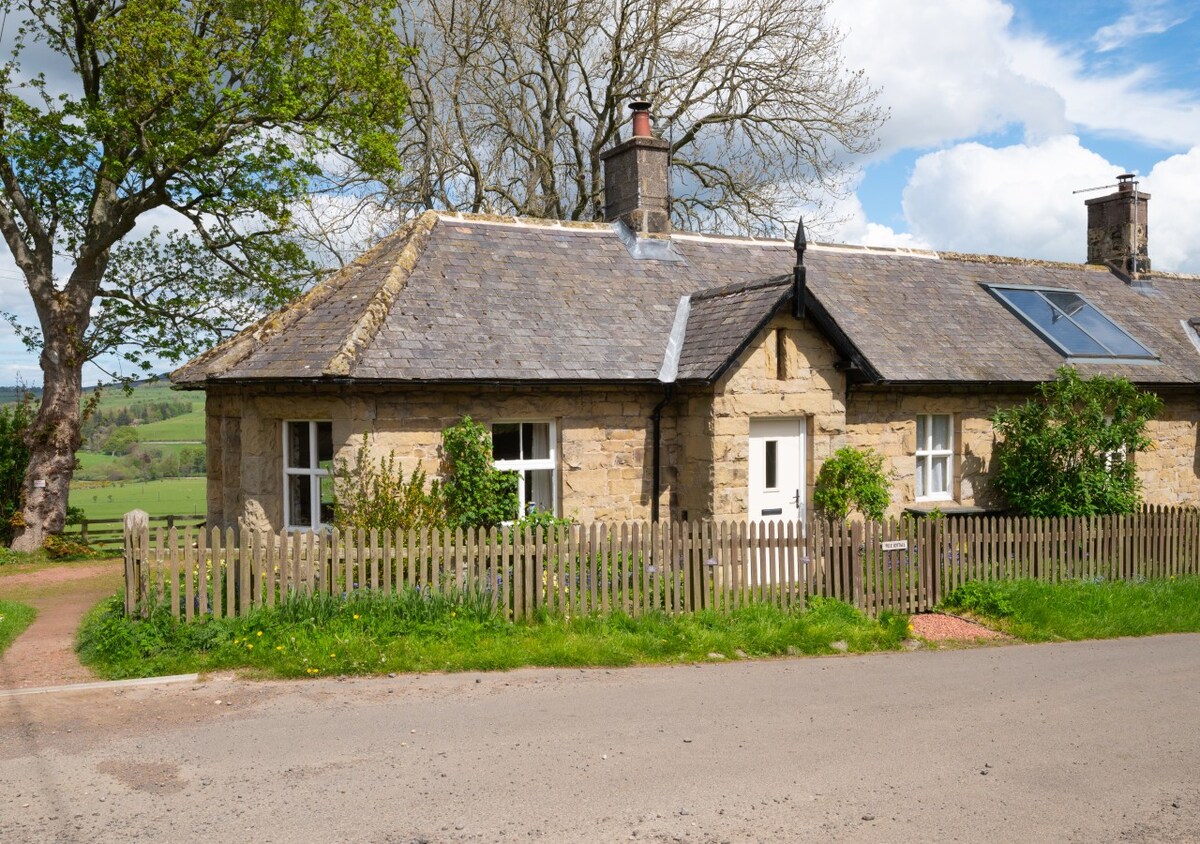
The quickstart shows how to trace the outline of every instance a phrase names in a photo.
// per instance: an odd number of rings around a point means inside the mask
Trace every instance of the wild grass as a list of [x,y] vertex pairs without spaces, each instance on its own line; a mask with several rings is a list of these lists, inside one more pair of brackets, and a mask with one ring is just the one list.
[[836,641],[852,652],[898,649],[907,632],[906,617],[885,614],[876,622],[841,602],[816,598],[806,612],[791,612],[765,606],[746,607],[729,614],[706,612],[674,617],[659,613],[636,618],[620,614],[569,618],[545,614],[530,622],[510,623],[497,616],[484,595],[433,596],[410,590],[394,596],[359,596],[346,600],[324,596],[304,597],[236,619],[208,620],[189,624],[176,621],[165,607],[157,608],[146,621],[125,618],[119,597],[105,602],[85,620],[77,641],[82,661],[111,679],[225,669],[247,669],[262,676],[293,677],[436,671],[501,670],[529,666],[608,666],[705,661],[717,654],[725,658],[834,653]]
[[34,608],[18,602],[0,600],[0,655],[2,655],[17,637],[21,633],[32,623],[37,614]]
[[1141,582],[1094,580],[1048,583],[1026,580],[966,584],[948,596],[943,604],[948,610],[973,612],[1002,630],[1026,641],[1083,640],[1184,632],[1200,632],[1200,577],[1185,577]]

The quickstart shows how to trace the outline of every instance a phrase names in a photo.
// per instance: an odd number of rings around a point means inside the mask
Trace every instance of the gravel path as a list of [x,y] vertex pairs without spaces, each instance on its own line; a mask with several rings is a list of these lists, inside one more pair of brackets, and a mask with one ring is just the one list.
[[80,663],[74,649],[75,635],[82,618],[96,604],[116,591],[121,583],[122,567],[120,560],[96,564],[70,563],[33,572],[6,575],[0,572],[0,597],[28,604],[39,610],[36,619],[0,658],[0,689],[14,689],[88,682],[98,678]]
[[934,642],[961,641],[966,642],[999,639],[1011,639],[1011,637],[986,627],[981,624],[954,616],[937,613],[913,615],[910,619],[910,624],[916,636],[927,641]]

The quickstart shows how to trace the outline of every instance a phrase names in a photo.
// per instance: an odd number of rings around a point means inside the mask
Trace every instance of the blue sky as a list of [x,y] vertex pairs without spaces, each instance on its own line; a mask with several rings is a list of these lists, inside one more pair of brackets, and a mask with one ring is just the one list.
[[[880,134],[878,151],[861,163],[851,194],[835,202],[827,224],[816,233],[819,239],[1075,261],[1083,261],[1085,246],[1084,198],[1102,194],[1072,195],[1074,190],[1113,183],[1118,172],[1134,172],[1150,194],[1150,254],[1156,269],[1200,273],[1200,27],[1200,0],[830,0],[830,14],[845,36],[843,48],[848,67],[864,69],[892,114]],[[41,383],[36,357],[25,352],[7,326],[0,326],[0,383]],[[26,291],[8,255],[0,253],[0,309],[32,316]],[[94,369],[84,376],[89,385],[101,376]]]
[[1200,273],[1200,128],[1200,1],[1191,0],[1067,0],[1063,2],[980,0],[832,0],[831,9],[844,34],[847,63],[864,69],[892,113],[877,153],[864,163],[853,195],[838,204],[827,235],[836,240],[1078,261],[1085,255],[1083,199],[1103,194],[1073,195],[1074,190],[1113,183],[1118,172],[1135,172],[1143,189],[1152,193],[1150,252],[1157,268]]

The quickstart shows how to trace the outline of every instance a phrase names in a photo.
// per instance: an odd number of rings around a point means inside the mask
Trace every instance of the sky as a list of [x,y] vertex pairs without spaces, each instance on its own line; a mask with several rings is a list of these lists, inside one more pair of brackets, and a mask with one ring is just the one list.
[[[1149,254],[1156,269],[1200,274],[1200,45],[1200,0],[829,0],[832,18],[844,35],[843,52],[848,68],[863,69],[891,115],[879,134],[878,150],[862,161],[850,195],[838,201],[822,240],[1071,261],[1084,260],[1086,219],[1084,200],[1110,191],[1072,192],[1114,184],[1119,173],[1135,173],[1141,190],[1149,192]],[[36,356],[26,352],[7,326],[0,325],[0,383],[40,384]],[[23,283],[7,254],[0,253],[0,310],[33,316]],[[90,368],[84,382],[95,383],[102,375]]]

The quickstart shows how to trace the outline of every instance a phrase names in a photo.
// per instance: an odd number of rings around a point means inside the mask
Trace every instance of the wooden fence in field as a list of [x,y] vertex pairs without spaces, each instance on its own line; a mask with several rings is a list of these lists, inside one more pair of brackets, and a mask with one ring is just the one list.
[[[111,551],[116,554],[121,552],[125,543],[122,517],[106,519],[95,519],[83,518],[77,523],[67,524],[62,533],[62,537],[102,551]],[[177,527],[195,527],[204,523],[207,517],[202,514],[170,514],[149,517],[151,528],[162,527],[168,530]]]
[[638,615],[653,611],[730,610],[753,602],[800,607],[813,595],[842,599],[873,615],[885,610],[910,614],[930,609],[950,590],[966,581],[1024,578],[1052,581],[1083,578],[1135,579],[1200,573],[1200,510],[1149,508],[1136,515],[1066,518],[941,517],[865,522],[708,522],[571,526],[562,528],[387,532],[344,536],[337,532],[279,534],[155,527],[125,534],[126,610],[133,614],[163,602],[182,618],[235,616],[300,595],[376,592],[385,594],[407,588],[439,593],[479,592],[509,619],[522,619],[541,611],[572,615],[617,611]]

